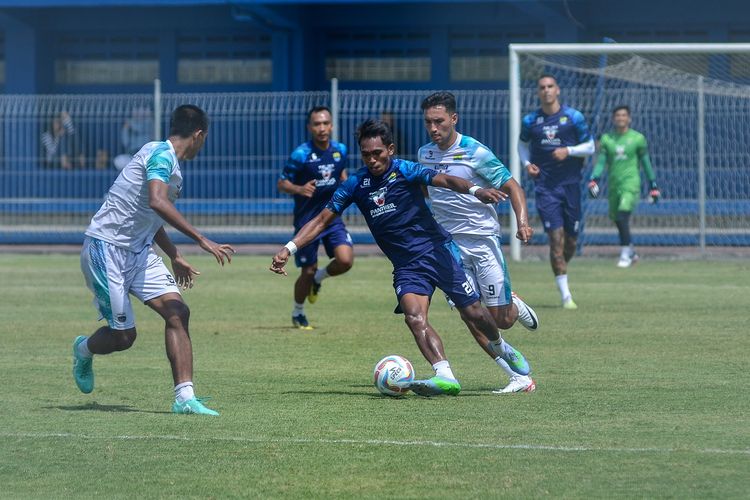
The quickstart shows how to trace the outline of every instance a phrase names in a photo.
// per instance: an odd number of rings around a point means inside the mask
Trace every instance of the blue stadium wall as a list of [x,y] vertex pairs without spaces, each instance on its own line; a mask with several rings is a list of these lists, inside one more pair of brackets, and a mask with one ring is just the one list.
[[[339,76],[342,88],[359,89],[504,88],[507,84],[504,67],[508,43],[601,41],[605,36],[620,42],[729,42],[750,41],[750,12],[745,1],[723,1],[720,9],[708,2],[688,1],[678,2],[576,0],[562,1],[505,1],[449,2],[441,1],[381,2],[332,0],[324,4],[306,1],[269,0],[265,2],[210,0],[112,0],[0,0],[0,90],[8,94],[31,93],[149,92],[148,74],[160,77],[165,92],[318,90],[327,88],[330,76]],[[97,68],[91,64],[123,64],[128,81],[93,81],[75,76],[76,68]],[[356,61],[379,59],[386,68],[379,81],[362,72]],[[201,79],[201,71],[209,64],[223,64],[229,75],[224,82]],[[135,71],[144,76],[140,80],[132,77]],[[402,61],[407,68],[391,68]]]

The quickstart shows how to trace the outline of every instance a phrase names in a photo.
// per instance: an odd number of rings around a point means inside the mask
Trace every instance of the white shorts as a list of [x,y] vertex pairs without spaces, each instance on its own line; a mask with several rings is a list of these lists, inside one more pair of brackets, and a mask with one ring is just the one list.
[[483,303],[489,307],[503,306],[511,303],[511,283],[500,244],[500,238],[496,236],[485,236],[457,234],[452,237],[460,250],[462,261],[466,272],[479,292]]
[[128,250],[94,238],[86,237],[81,254],[81,268],[87,285],[94,295],[94,305],[100,315],[99,319],[106,319],[111,329],[119,330],[129,329],[135,327],[135,320],[129,296],[131,293],[143,302],[168,293],[180,293],[173,277],[161,258],[149,246],[137,253]]

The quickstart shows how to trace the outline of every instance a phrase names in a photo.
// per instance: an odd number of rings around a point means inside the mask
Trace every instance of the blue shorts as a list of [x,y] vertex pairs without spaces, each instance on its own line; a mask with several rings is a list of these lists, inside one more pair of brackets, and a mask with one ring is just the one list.
[[[411,293],[431,297],[436,287],[446,293],[459,309],[468,306],[481,299],[479,295],[475,290],[462,267],[459,249],[454,242],[450,241],[445,246],[439,247],[433,252],[420,257],[417,261],[393,271],[394,278],[393,284],[399,303],[404,294]],[[400,306],[394,312],[401,313]]]
[[581,188],[579,183],[557,185],[553,188],[543,188],[539,187],[535,190],[536,206],[545,231],[551,231],[563,227],[565,233],[574,236],[578,235],[582,212],[581,205]]
[[343,245],[352,246],[352,239],[344,224],[337,218],[329,227],[324,230],[318,238],[306,246],[300,249],[295,255],[295,262],[297,267],[308,267],[317,264],[319,246],[322,241],[327,254],[329,258],[334,258],[334,248]]

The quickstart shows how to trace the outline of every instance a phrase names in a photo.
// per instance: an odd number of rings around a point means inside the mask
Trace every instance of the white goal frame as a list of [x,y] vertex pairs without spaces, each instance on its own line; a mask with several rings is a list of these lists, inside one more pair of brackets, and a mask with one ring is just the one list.
[[[509,89],[510,93],[509,114],[509,127],[510,167],[513,178],[520,182],[521,167],[517,149],[522,116],[521,104],[520,73],[519,55],[524,54],[553,55],[600,55],[631,53],[646,54],[750,54],[750,43],[653,43],[649,44],[637,43],[573,43],[569,44],[509,44]],[[701,252],[705,251],[706,239],[705,186],[705,146],[702,77],[697,77],[698,99],[698,143],[699,195],[699,235]],[[509,235],[511,259],[518,262],[522,259],[521,242],[515,238],[517,227],[515,216],[511,214]]]

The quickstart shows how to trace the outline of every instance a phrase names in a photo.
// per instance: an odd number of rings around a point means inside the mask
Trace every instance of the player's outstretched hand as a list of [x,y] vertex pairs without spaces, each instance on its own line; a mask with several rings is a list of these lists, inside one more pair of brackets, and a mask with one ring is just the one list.
[[520,240],[523,244],[528,244],[533,236],[533,228],[528,225],[520,225],[516,234],[516,238]]
[[290,254],[287,248],[283,248],[273,257],[270,271],[275,273],[287,276],[287,273],[284,267],[289,259]]
[[475,197],[481,201],[486,204],[495,203],[506,200],[508,195],[505,193],[494,188],[481,188],[475,192]]
[[532,163],[530,163],[526,166],[527,170],[527,173],[533,178],[535,178],[539,176],[540,172],[540,170],[538,166]]
[[225,258],[229,264],[231,262],[232,255],[235,253],[235,249],[231,245],[225,244],[218,244],[206,238],[202,238],[199,243],[200,247],[205,251],[212,254],[216,258],[217,262],[223,266],[225,262],[224,263]]
[[600,193],[600,189],[596,180],[591,180],[588,184],[588,191],[591,198],[598,198],[598,197]]
[[302,196],[310,198],[313,196],[316,190],[316,180],[314,179],[301,186],[299,194]]
[[178,287],[184,290],[194,287],[194,276],[197,276],[201,274],[198,270],[192,267],[182,256],[179,255],[171,260],[172,266],[172,270]]

